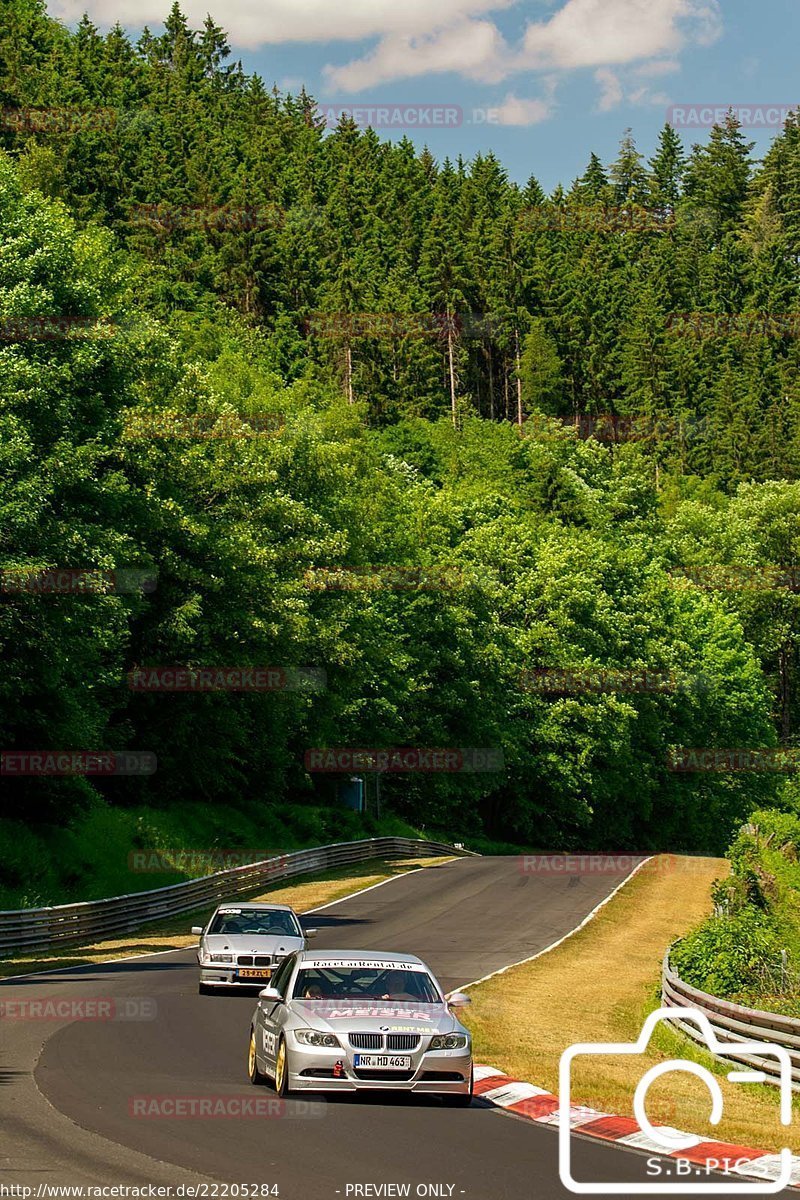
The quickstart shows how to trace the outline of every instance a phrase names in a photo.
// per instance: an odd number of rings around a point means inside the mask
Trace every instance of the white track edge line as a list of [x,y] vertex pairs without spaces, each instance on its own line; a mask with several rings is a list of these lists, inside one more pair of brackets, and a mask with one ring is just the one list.
[[588,925],[607,904],[650,862],[657,856],[651,855],[644,859],[632,870],[612,892],[607,896],[584,918],[582,922],[559,939],[547,947],[528,957],[494,971],[476,980],[453,989],[448,996],[457,991],[463,991],[478,985],[518,967],[532,962],[556,949]]

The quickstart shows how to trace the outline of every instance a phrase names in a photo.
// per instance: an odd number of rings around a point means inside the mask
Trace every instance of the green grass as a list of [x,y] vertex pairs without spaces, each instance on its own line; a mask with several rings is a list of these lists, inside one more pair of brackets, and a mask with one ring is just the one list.
[[[289,806],[271,807],[261,802],[244,802],[238,807],[216,807],[212,804],[176,804],[167,809],[140,807],[121,809],[99,804],[65,827],[37,826],[0,818],[0,909],[13,909],[92,900],[171,885],[233,865],[311,846],[376,836],[426,836],[390,814],[380,820],[337,807]],[[144,853],[149,867],[156,865],[166,869],[143,872],[133,855]],[[222,851],[243,851],[231,862],[221,860]]]

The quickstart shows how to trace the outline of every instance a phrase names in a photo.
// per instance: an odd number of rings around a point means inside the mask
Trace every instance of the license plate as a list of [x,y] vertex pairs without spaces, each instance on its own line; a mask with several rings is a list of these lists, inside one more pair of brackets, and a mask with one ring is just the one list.
[[270,969],[239,969],[237,973],[239,979],[249,979],[268,980],[272,973]]
[[356,1054],[354,1058],[354,1067],[396,1070],[409,1070],[411,1066],[411,1060],[410,1056],[394,1055]]

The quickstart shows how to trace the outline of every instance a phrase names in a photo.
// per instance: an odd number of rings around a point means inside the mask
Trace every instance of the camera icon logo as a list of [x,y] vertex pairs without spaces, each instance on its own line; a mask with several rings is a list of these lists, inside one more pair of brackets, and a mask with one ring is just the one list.
[[[734,1195],[774,1195],[786,1188],[792,1180],[793,1156],[789,1147],[780,1152],[780,1178],[767,1183],[697,1183],[698,1174],[707,1174],[700,1169],[691,1169],[682,1182],[581,1182],[574,1178],[572,1168],[572,1143],[570,1118],[572,1066],[576,1058],[587,1056],[600,1057],[644,1055],[656,1028],[662,1022],[691,1023],[698,1027],[707,1048],[717,1058],[729,1058],[735,1053],[727,1079],[735,1083],[763,1083],[768,1077],[756,1069],[743,1069],[739,1058],[762,1060],[767,1058],[776,1060],[779,1067],[780,1123],[788,1127],[792,1122],[792,1061],[788,1050],[770,1043],[747,1041],[728,1043],[719,1040],[706,1014],[692,1008],[663,1008],[650,1014],[637,1041],[630,1043],[588,1043],[573,1045],[564,1052],[560,1060],[559,1170],[562,1186],[575,1195],[674,1195],[688,1192],[730,1197]],[[694,1075],[704,1082],[711,1096],[711,1125],[718,1125],[723,1118],[724,1100],[718,1079],[703,1066],[688,1060],[675,1059],[658,1064],[645,1073],[637,1086],[634,1099],[634,1115],[642,1131],[658,1153],[674,1163],[687,1162],[680,1159],[680,1151],[703,1140],[664,1126],[654,1126],[647,1117],[646,1107],[648,1092],[655,1081],[676,1071]],[[725,1173],[722,1162],[716,1164],[717,1173]],[[669,1169],[664,1174],[684,1174]]]

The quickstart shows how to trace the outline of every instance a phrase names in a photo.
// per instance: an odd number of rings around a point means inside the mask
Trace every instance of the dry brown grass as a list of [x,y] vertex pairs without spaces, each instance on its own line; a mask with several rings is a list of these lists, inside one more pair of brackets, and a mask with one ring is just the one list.
[[[669,945],[710,913],[710,884],[728,871],[726,860],[660,858],[628,884],[585,929],[545,956],[481,984],[470,992],[474,1001],[465,1018],[474,1032],[477,1060],[497,1066],[512,1076],[557,1093],[559,1061],[564,1049],[578,1042],[635,1042],[647,1013],[660,1006],[658,988],[662,956]],[[670,1075],[651,1090],[647,1113],[654,1123],[669,1124],[705,1137],[778,1151],[793,1134],[780,1127],[776,1089],[752,1085],[731,1085],[725,1077],[726,1069],[680,1036],[665,1029],[657,1035],[647,1056],[615,1059],[584,1058],[575,1062],[572,1098],[607,1113],[631,1116],[633,1095],[639,1079],[649,1067],[674,1056],[702,1062],[718,1074],[725,1099],[725,1118],[720,1126],[709,1125],[710,1096],[700,1080],[687,1075]]]
[[[202,912],[185,914],[144,928],[121,938],[105,940],[81,947],[72,946],[18,956],[0,963],[0,978],[71,966],[117,960],[137,955],[175,950],[196,945],[198,939],[189,932],[193,925],[205,923],[210,913],[205,908]],[[395,860],[371,860],[354,867],[336,868],[298,881],[275,885],[247,898],[251,901],[262,900],[291,905],[299,912],[306,912],[417,868],[442,864],[452,859],[448,857]]]

